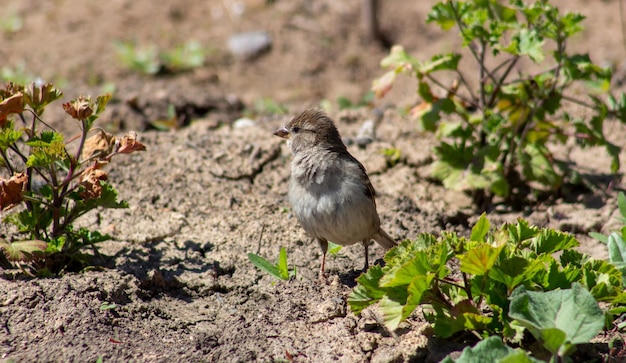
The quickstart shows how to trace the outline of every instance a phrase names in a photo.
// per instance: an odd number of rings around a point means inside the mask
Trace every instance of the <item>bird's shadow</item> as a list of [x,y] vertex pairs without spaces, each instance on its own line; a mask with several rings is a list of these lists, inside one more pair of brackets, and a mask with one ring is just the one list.
[[[350,288],[354,288],[357,284],[356,279],[363,274],[368,272],[362,269],[356,269],[346,272],[341,272],[338,274],[340,283]],[[374,262],[373,266],[374,265],[378,265],[383,267],[385,264],[383,259],[379,259]]]

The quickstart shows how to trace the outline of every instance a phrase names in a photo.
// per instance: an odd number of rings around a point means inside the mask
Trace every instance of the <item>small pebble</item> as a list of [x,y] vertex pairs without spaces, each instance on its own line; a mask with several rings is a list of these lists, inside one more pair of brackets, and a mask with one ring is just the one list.
[[272,44],[272,38],[267,32],[260,31],[256,32],[249,32],[236,34],[231,36],[228,41],[228,49],[236,57],[244,59],[250,59],[259,55],[270,48]]

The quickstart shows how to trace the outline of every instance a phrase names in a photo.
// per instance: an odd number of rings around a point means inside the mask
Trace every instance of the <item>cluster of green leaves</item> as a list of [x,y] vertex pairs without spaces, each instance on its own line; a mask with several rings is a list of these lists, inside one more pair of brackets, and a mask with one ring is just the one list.
[[[354,312],[359,313],[365,308],[377,303],[387,329],[394,329],[421,304],[426,320],[432,323],[435,335],[446,338],[461,332],[472,332],[483,337],[496,334],[521,344],[524,331],[530,332],[553,355],[561,357],[571,353],[574,345],[592,339],[602,328],[607,321],[622,313],[626,301],[623,274],[613,263],[594,259],[573,249],[580,244],[572,235],[550,229],[531,226],[521,219],[515,224],[506,224],[494,231],[483,213],[467,239],[446,231],[438,238],[430,234],[422,234],[417,239],[404,241],[385,255],[385,267],[374,266],[357,279],[358,283],[347,301]],[[598,302],[606,302],[610,308],[603,313],[598,306]]]
[[[66,112],[76,120],[80,133],[75,139],[66,142],[63,135],[52,128],[42,119],[45,109],[53,102],[62,96],[62,92],[50,84],[32,84],[25,86],[9,83],[0,92],[0,170],[8,173],[9,179],[0,178],[0,209],[5,211],[20,206],[17,211],[6,215],[4,221],[16,226],[20,234],[0,240],[0,248],[10,264],[19,266],[26,272],[39,274],[58,273],[69,265],[83,266],[88,257],[78,252],[83,248],[105,240],[110,236],[84,228],[74,228],[74,222],[89,211],[99,207],[110,208],[126,208],[128,203],[117,200],[117,192],[107,181],[106,172],[99,170],[101,165],[109,161],[114,154],[133,152],[140,143],[126,145],[123,151],[112,135],[102,138],[104,131],[87,139],[89,132],[110,99],[110,94],[102,95],[93,100],[89,97],[79,97],[63,105]],[[85,144],[91,140],[91,150],[87,150]],[[67,146],[78,139],[73,148]]]
[[152,45],[143,47],[137,46],[133,41],[119,42],[114,43],[115,49],[120,60],[126,67],[134,71],[145,74],[152,75],[159,73],[176,73],[191,70],[203,66],[206,58],[206,50],[196,41],[193,40],[177,46],[170,50],[159,52],[156,47]]
[[[611,172],[616,172],[620,165],[619,155],[620,147],[608,141],[604,133],[603,123],[610,115],[626,122],[626,95],[615,97],[610,92],[611,70],[595,65],[588,54],[569,54],[566,47],[568,39],[581,30],[582,15],[575,13],[561,14],[558,8],[544,0],[531,3],[513,0],[506,4],[498,0],[453,1],[439,2],[432,8],[427,21],[435,23],[445,30],[456,27],[475,64],[461,68],[463,57],[461,53],[439,54],[426,61],[421,61],[406,53],[401,46],[394,46],[388,56],[382,60],[381,66],[390,70],[372,84],[379,98],[387,93],[399,73],[408,73],[418,80],[417,91],[424,103],[411,110],[424,130],[438,133],[443,141],[433,150],[437,157],[432,169],[432,176],[442,181],[446,188],[473,191],[475,197],[491,201],[495,195],[511,200],[512,193],[519,188],[521,194],[525,194],[529,183],[534,182],[549,192],[557,190],[567,181],[578,182],[579,176],[571,165],[555,158],[548,147],[552,143],[563,143],[572,138],[582,147],[603,146],[612,159]],[[591,109],[590,116],[573,115],[564,108],[567,101]],[[533,74],[521,74],[515,67],[524,60],[529,60],[542,70]],[[579,85],[588,87],[587,99],[578,99],[573,96],[579,89]],[[456,80],[448,84],[443,80],[447,74]],[[433,91],[439,88],[445,95]]]
[[273,264],[259,255],[253,253],[249,253],[248,256],[249,260],[258,268],[266,272],[277,279],[282,280],[288,280],[291,278],[296,276],[296,269],[294,266],[293,270],[289,270],[288,266],[287,257],[287,253],[285,247],[281,247],[279,253],[276,264]]
[[[619,192],[617,200],[619,215],[618,219],[622,226],[618,231],[611,232],[608,236],[595,232],[588,233],[590,236],[606,244],[608,251],[608,259],[617,269],[621,271],[622,275],[626,277],[626,196],[623,192]],[[626,328],[626,322],[623,321],[616,326],[620,329]],[[621,312],[626,314],[626,308],[622,308]]]
[[13,9],[8,9],[10,10],[5,9],[5,11],[0,17],[0,31],[7,34],[15,33],[20,30],[23,26],[23,20],[17,12]]

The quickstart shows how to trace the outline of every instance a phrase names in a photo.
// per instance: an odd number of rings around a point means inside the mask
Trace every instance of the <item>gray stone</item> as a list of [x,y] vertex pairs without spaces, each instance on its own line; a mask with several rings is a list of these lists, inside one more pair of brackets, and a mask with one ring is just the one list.
[[236,34],[231,36],[228,41],[228,50],[234,55],[239,58],[247,59],[254,58],[270,48],[272,44],[272,37],[266,32],[259,31],[255,32],[249,32]]

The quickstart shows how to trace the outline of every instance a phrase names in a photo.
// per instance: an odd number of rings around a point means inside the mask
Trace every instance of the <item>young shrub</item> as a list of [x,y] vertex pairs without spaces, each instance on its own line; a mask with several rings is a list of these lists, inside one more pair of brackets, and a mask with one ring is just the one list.
[[67,114],[74,119],[80,132],[77,137],[69,141],[47,124],[42,117],[45,109],[54,101],[61,97],[62,93],[51,84],[33,84],[26,86],[9,83],[0,92],[0,169],[0,210],[5,211],[20,206],[18,210],[5,216],[4,221],[17,227],[19,234],[5,238],[0,238],[0,247],[10,264],[21,268],[28,273],[43,274],[58,273],[69,267],[83,267],[87,262],[87,258],[79,250],[110,238],[106,235],[83,228],[74,228],[73,223],[84,214],[96,208],[126,208],[128,203],[118,200],[116,191],[108,182],[108,173],[101,168],[119,154],[126,154],[145,149],[144,145],[137,141],[135,132],[131,132],[120,139],[92,126],[105,107],[111,96],[107,93],[94,99],[82,96],[62,105]]
[[[617,117],[623,123],[626,119],[626,95],[615,97],[609,93],[612,70],[595,65],[588,54],[570,54],[567,48],[568,39],[582,30],[583,15],[575,13],[561,14],[558,8],[545,1],[528,2],[512,0],[506,4],[500,1],[452,1],[439,2],[431,10],[426,21],[437,24],[444,30],[456,28],[470,54],[470,66],[460,67],[466,59],[459,53],[439,54],[426,61],[421,61],[406,53],[401,46],[394,46],[388,56],[382,60],[381,67],[391,69],[373,83],[373,89],[380,98],[388,92],[398,74],[406,73],[418,79],[417,91],[423,102],[411,110],[411,114],[419,120],[421,129],[439,134],[441,141],[434,149],[436,160],[432,167],[432,176],[442,182],[446,188],[471,191],[479,207],[489,208],[495,195],[510,202],[519,197],[522,203],[530,191],[529,183],[551,193],[560,189],[566,181],[576,181],[579,177],[572,165],[556,158],[550,150],[551,145],[574,139],[580,147],[603,146],[611,158],[611,172],[616,172],[620,165],[619,155],[620,147],[607,140],[603,126],[607,117]],[[520,73],[515,67],[524,61],[535,64],[541,70],[531,74]],[[572,104],[585,107],[591,111],[587,117],[571,114],[565,107]],[[582,98],[574,97],[581,85],[591,90]],[[447,84],[442,79],[443,72],[457,79]]]

